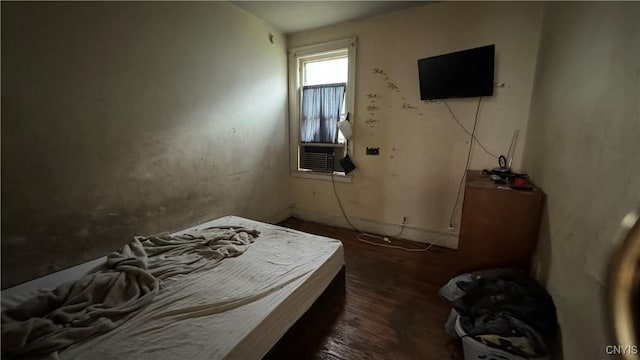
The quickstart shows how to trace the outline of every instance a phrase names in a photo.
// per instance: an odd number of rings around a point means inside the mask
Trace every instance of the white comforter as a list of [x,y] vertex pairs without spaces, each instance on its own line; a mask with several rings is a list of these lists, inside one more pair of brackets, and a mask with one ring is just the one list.
[[172,282],[179,281],[184,276],[207,270],[217,265],[225,258],[242,255],[259,232],[239,227],[213,227],[177,236],[166,235],[147,237],[138,237],[118,251],[109,255],[105,264],[77,280],[67,282],[50,291],[41,294],[2,312],[2,356],[48,357],[71,345],[91,337],[115,329],[153,301],[161,288],[171,288]]
[[191,231],[208,226],[238,225],[259,231],[260,235],[242,256],[226,259],[213,269],[179,276],[177,281],[172,281],[159,291],[152,303],[115,330],[71,346],[60,353],[60,359],[190,359],[259,359],[310,306],[342,267],[344,261],[342,244],[336,240],[236,217],[230,215],[184,231]]

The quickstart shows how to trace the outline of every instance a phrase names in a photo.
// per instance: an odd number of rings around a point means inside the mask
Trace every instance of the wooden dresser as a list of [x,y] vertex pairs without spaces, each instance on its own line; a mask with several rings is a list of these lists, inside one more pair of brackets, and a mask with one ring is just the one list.
[[458,248],[460,256],[459,268],[460,272],[464,272],[488,268],[513,266],[529,272],[532,256],[535,251],[538,237],[541,213],[545,194],[539,189],[527,190],[499,189],[487,175],[483,175],[481,171],[469,170],[467,173]]

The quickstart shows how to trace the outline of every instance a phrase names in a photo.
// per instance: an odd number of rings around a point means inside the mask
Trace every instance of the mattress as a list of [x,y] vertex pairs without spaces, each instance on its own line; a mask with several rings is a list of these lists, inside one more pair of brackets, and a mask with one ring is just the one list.
[[[177,233],[182,233],[211,226],[242,226],[260,231],[260,235],[247,251],[238,257],[226,259],[213,269],[186,275],[164,287],[151,304],[115,330],[69,347],[59,354],[61,359],[172,359],[177,358],[200,359],[260,359],[316,300],[340,270],[344,264],[343,248],[340,241],[234,216],[226,216]],[[63,282],[75,279],[105,261],[99,259],[2,291],[2,307],[11,306],[42,291],[52,289]]]

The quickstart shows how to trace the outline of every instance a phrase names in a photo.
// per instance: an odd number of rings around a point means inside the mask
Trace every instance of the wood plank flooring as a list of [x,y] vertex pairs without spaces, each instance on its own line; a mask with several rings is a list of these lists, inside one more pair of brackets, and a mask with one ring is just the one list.
[[[456,272],[456,251],[435,246],[426,252],[410,252],[374,246],[358,241],[357,232],[289,218],[278,225],[341,240],[344,246],[346,269],[345,285],[342,289],[327,291],[302,319],[294,325],[265,358],[270,359],[440,359],[461,358],[460,342],[445,333],[443,326],[450,310],[449,304],[438,296],[437,292]],[[409,247],[422,247],[425,245],[404,241],[394,241],[394,244]]]

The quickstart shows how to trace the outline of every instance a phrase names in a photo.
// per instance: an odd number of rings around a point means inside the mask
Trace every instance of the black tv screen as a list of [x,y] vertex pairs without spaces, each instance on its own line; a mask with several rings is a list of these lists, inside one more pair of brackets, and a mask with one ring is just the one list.
[[494,78],[494,66],[495,44],[422,59],[418,60],[421,101],[422,100],[485,96],[493,96]]

